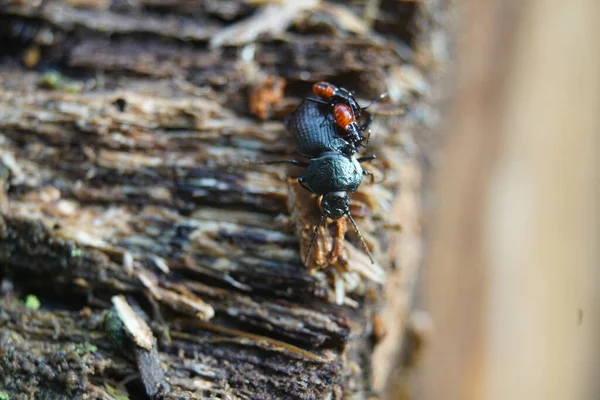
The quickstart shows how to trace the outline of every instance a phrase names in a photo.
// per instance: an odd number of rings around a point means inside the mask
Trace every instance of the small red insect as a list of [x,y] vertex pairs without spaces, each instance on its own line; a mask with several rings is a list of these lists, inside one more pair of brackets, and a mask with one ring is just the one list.
[[352,112],[356,117],[360,116],[362,109],[354,97],[353,93],[344,88],[339,88],[334,85],[327,82],[321,81],[313,84],[313,93],[329,101],[325,103],[332,106],[338,103],[346,104],[350,107]]
[[366,147],[361,144],[365,139],[368,141],[369,134],[365,137],[362,133],[368,131],[368,127],[373,119],[372,115],[361,125],[356,121],[363,111],[369,107],[374,103],[387,96],[387,92],[381,95],[365,107],[361,107],[356,100],[353,93],[344,88],[338,87],[327,82],[321,81],[312,85],[313,93],[323,99],[323,100],[309,98],[309,100],[319,103],[328,105],[333,108],[333,114],[336,124],[347,133],[347,142],[351,145],[354,152],[358,151],[360,146]]
[[350,107],[344,104],[335,104],[333,109],[333,113],[336,124],[344,130],[350,137],[350,141],[353,143],[360,143],[365,140],[365,137],[360,133],[369,126],[367,123],[362,127],[359,126],[353,113]]

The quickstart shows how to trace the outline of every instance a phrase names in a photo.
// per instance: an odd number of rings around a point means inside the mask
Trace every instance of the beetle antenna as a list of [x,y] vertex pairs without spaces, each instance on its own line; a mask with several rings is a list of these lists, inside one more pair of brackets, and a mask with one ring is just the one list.
[[307,260],[311,253],[318,231],[318,230],[323,223],[326,217],[326,213],[322,213],[321,217],[317,226],[316,226],[311,239],[307,253],[306,258],[307,256]]
[[361,107],[361,110],[365,110],[367,109],[375,103],[387,97],[388,97],[389,94],[387,92],[382,94],[370,102],[367,106],[363,107]]
[[373,261],[372,255],[361,233],[360,232],[356,223],[352,217],[350,213],[346,213],[347,216],[351,222],[367,254],[373,265],[374,263],[374,259]]
[[280,160],[262,161],[258,161],[252,162],[255,164],[262,165],[283,164],[283,163],[292,164],[301,167],[308,167],[309,164],[303,161],[297,160],[292,160]]

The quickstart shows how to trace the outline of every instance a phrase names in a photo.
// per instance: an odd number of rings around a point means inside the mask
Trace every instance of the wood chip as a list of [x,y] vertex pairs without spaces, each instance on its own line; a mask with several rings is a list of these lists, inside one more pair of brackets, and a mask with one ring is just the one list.
[[293,21],[300,12],[313,8],[318,5],[319,0],[289,0],[281,5],[277,5],[273,4],[266,6],[253,16],[248,18],[221,31],[212,37],[210,44],[210,48],[217,48],[226,45],[239,45],[248,43],[254,40],[260,35],[266,33],[276,34],[284,31]]
[[128,303],[124,296],[119,295],[117,296],[113,296],[111,300],[119,317],[124,324],[126,330],[135,343],[139,346],[149,351],[155,345],[156,340],[146,322],[139,317]]

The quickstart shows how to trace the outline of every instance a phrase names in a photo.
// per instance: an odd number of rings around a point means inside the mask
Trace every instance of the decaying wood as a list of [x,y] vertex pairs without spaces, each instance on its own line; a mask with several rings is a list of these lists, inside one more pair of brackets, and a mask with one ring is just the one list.
[[[409,64],[408,25],[417,7],[414,3],[381,2],[380,14],[370,12],[373,31],[358,22],[367,5],[357,2],[350,9],[307,1],[300,7],[287,4],[286,21],[257,26],[256,17],[283,5],[240,1],[206,2],[196,6],[184,1],[82,2],[52,0],[43,2],[16,1],[1,9],[6,58],[0,65],[0,260],[4,296],[0,308],[0,388],[15,398],[106,398],[142,393],[165,398],[282,399],[366,398],[370,393],[371,322],[381,305],[381,288],[387,277],[400,274],[390,266],[397,257],[398,218],[393,211],[402,194],[401,170],[416,154],[407,150],[423,122],[420,98],[428,86],[418,69]],[[281,121],[310,91],[311,82],[324,78],[356,90],[361,100],[389,90],[392,102],[377,104],[370,109],[377,116],[369,149],[379,157],[370,167],[376,174],[376,183],[364,182],[352,198],[352,212],[378,264],[371,265],[354,232],[341,222],[330,221],[320,230],[314,256],[319,268],[307,268],[299,249],[306,248],[319,217],[318,200],[287,178],[300,176],[301,169],[259,165],[254,161],[291,158],[294,146]],[[119,306],[130,309],[119,318],[151,329],[152,340],[141,340],[115,321],[110,300],[114,295]],[[42,301],[42,310],[28,310],[16,296],[34,292]],[[390,25],[390,12],[403,16]],[[58,370],[46,371],[54,363],[60,363]]]

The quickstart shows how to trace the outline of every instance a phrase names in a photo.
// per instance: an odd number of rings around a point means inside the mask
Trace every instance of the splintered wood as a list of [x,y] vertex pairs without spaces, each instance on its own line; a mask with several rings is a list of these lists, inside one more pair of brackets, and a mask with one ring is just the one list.
[[[365,286],[361,283],[364,278],[380,284],[385,282],[385,271],[378,263],[372,264],[362,248],[358,249],[345,240],[349,223],[345,217],[333,220],[327,219],[316,231],[316,239],[309,254],[309,248],[315,234],[315,228],[319,223],[321,213],[316,196],[312,195],[300,186],[296,181],[289,180],[290,196],[288,200],[288,205],[296,222],[296,227],[300,241],[300,250],[303,263],[308,267],[311,274],[317,270],[332,267],[326,271],[332,274],[333,284],[332,292],[328,295],[338,304],[356,304],[351,300],[346,298],[347,293],[364,292]],[[361,231],[368,244],[374,241],[367,228],[359,222]]]
[[[371,391],[369,358],[373,348],[370,322],[381,305],[381,287],[394,269],[399,220],[392,210],[402,194],[400,169],[413,153],[405,151],[424,118],[418,107],[424,79],[407,79],[395,70],[406,62],[401,50],[409,41],[387,23],[385,12],[368,23],[360,21],[368,1],[330,7],[317,1],[252,2],[238,1],[193,3],[185,1],[100,2],[51,0],[43,2],[10,2],[0,13],[5,28],[0,33],[6,57],[0,63],[0,275],[2,279],[0,313],[0,366],[0,387],[14,397],[25,387],[31,397],[112,399],[145,395],[165,398],[282,399],[362,398]],[[302,169],[259,164],[255,161],[295,158],[293,140],[281,121],[310,93],[311,82],[324,79],[356,91],[360,103],[392,88],[398,101],[377,103],[369,109],[375,116],[368,154],[377,154],[377,160],[364,166],[375,173],[375,184],[365,179],[357,192],[350,195],[352,214],[376,262],[372,264],[347,218],[323,221],[310,254],[307,249],[321,214],[318,198],[296,184]],[[132,353],[114,344],[115,331],[105,327],[114,306],[131,342]],[[404,10],[394,24],[408,24],[417,6],[403,2],[392,7]],[[18,299],[31,293],[41,298],[41,310],[27,310]],[[61,362],[70,368],[53,378],[46,366]],[[143,384],[122,384],[134,378]],[[381,23],[387,29],[373,31]],[[75,347],[85,341],[90,347]]]

